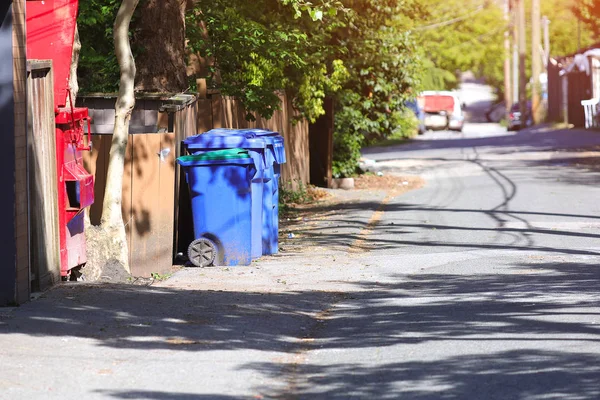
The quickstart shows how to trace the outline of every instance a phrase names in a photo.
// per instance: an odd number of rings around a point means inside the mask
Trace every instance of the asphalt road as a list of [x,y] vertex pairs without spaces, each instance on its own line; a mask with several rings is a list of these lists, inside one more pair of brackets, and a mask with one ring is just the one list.
[[337,305],[318,340],[319,346],[306,356],[301,398],[344,399],[348,398],[409,399],[600,399],[600,169],[599,132],[538,130],[507,134],[500,126],[491,124],[467,124],[463,134],[431,131],[409,145],[364,151],[366,156],[378,161],[376,168],[388,174],[416,174],[426,178],[426,187],[393,199],[380,209],[381,215],[369,236],[371,250],[363,259],[371,264],[372,276],[358,284],[367,290]]

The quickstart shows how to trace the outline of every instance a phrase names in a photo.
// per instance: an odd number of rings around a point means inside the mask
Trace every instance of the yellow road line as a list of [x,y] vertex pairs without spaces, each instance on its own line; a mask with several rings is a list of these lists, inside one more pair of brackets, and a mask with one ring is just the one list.
[[385,207],[395,196],[388,194],[381,202],[377,210],[373,214],[365,227],[360,231],[355,240],[351,245],[348,250],[349,253],[356,253],[367,252],[371,250],[367,243],[368,239],[383,216]]

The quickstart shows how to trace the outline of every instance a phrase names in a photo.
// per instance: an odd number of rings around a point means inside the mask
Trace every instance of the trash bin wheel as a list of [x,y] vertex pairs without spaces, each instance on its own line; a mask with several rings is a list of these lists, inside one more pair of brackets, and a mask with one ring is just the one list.
[[195,240],[189,245],[188,250],[188,259],[194,266],[199,267],[204,267],[212,265],[215,259],[217,251],[217,247],[214,242],[206,238],[200,238]]

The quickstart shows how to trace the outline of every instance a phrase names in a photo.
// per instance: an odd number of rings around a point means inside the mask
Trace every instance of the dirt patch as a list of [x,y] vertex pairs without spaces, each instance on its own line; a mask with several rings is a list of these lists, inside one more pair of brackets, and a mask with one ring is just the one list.
[[[311,232],[319,231],[319,227],[326,225],[327,221],[343,213],[344,204],[353,203],[364,201],[386,203],[395,197],[407,192],[424,186],[425,181],[417,176],[403,176],[366,174],[355,178],[355,190],[333,190],[313,188],[312,190],[319,194],[318,199],[309,203],[297,204],[289,204],[280,211],[280,223],[279,232],[280,252],[285,253],[302,253],[320,250],[311,241]],[[366,236],[369,231],[365,231],[362,236]]]
[[404,176],[386,175],[380,176],[373,174],[365,174],[355,178],[355,190],[381,190],[388,191],[390,195],[399,195],[408,191],[420,188],[424,185],[424,180],[417,176]]

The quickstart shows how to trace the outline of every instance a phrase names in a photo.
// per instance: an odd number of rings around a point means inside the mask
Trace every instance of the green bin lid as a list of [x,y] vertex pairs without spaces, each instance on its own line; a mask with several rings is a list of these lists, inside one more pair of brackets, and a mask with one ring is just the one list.
[[188,155],[180,157],[177,159],[185,162],[194,161],[213,161],[220,160],[237,159],[241,159],[250,158],[250,156],[246,150],[239,148],[234,148],[232,149],[228,149],[212,151],[193,155]]

